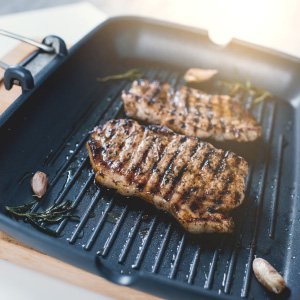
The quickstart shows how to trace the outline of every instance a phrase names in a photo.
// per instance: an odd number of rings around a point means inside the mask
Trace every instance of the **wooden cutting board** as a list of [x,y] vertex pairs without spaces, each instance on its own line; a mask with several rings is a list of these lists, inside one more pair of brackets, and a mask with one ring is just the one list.
[[[45,274],[68,282],[113,298],[123,300],[133,299],[146,300],[157,300],[162,299],[127,287],[114,284],[100,277],[87,272],[35,250],[16,240],[2,232],[0,232],[0,258],[19,265]],[[15,86],[9,91],[6,90],[3,83],[3,77],[4,71],[0,68],[0,115],[22,92],[20,87]],[[13,65],[19,63],[36,49],[35,47],[22,43],[21,43],[1,60],[9,65]]]

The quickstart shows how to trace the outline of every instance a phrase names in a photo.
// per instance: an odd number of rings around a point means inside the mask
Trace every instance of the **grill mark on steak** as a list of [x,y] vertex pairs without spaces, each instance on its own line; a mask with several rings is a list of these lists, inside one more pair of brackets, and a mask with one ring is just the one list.
[[[199,147],[199,149],[203,151],[203,156],[200,163],[199,167],[193,167],[200,171],[198,172],[202,172],[203,167],[205,164],[209,164],[208,160],[209,161],[211,154],[215,152],[209,145],[205,143],[198,140],[200,142]],[[197,192],[199,190],[203,189],[204,185],[205,187],[205,182],[200,181],[198,186],[193,186],[193,188],[189,188],[183,192],[182,197],[181,195],[180,202],[183,204],[188,203],[193,195],[193,193]],[[206,196],[203,194],[202,196],[198,198],[199,201],[203,201],[206,200]],[[193,174],[190,180],[194,181],[198,178],[195,178],[195,174]],[[205,169],[209,172],[210,170],[209,168]],[[205,150],[202,149],[205,148]]]
[[[162,171],[160,170],[161,172],[158,177],[158,179],[153,189],[151,189],[151,193],[153,194],[157,194],[159,192],[159,188],[162,182],[164,182],[164,180],[167,180],[166,177],[172,170],[174,162],[174,161],[181,150],[177,149],[170,160],[166,168]],[[187,139],[185,138],[187,137],[183,138],[184,141],[183,142]]]
[[181,179],[186,172],[188,168],[189,164],[192,160],[197,150],[199,149],[200,145],[201,144],[196,144],[193,148],[190,155],[191,159],[181,168],[177,176],[173,178],[171,186],[164,196],[167,201],[169,201],[176,189],[176,188],[180,182]]
[[94,161],[98,161],[103,164],[106,165],[106,162],[103,161],[101,153],[103,149],[103,147],[99,146],[95,140],[92,140],[88,142],[90,148],[93,154],[93,157]]
[[[145,162],[147,156],[149,152],[152,147],[152,143],[154,143],[157,138],[155,135],[151,140],[151,142],[146,146],[147,148],[143,150],[142,156],[141,156],[139,160],[131,169],[128,177],[127,180],[129,184],[132,184],[134,180],[137,175],[136,172],[140,170],[139,169],[141,166],[143,162]],[[148,130],[146,127],[144,136],[148,135],[147,134],[147,130]]]
[[[135,165],[134,171],[137,171],[138,169],[145,160],[149,152],[152,147],[152,144],[148,145],[146,150],[144,151],[140,160],[136,166]],[[153,144],[157,138],[158,137],[153,137],[151,141]]]
[[164,172],[163,177],[160,183],[167,184],[168,184],[169,180],[168,178],[168,174],[172,172],[173,173],[174,173],[173,166],[174,166],[174,162],[176,158],[180,152],[180,151],[181,150],[177,149],[174,154],[170,161],[168,166],[167,167]]
[[223,134],[226,130],[226,125],[224,124],[224,120],[222,119],[220,119],[220,122],[221,126],[220,126],[222,130]]
[[146,178],[145,178],[143,182],[143,186],[142,191],[148,182],[153,173],[158,172],[160,172],[161,171],[157,169],[157,167],[159,163],[163,158],[165,154],[167,149],[167,145],[162,145],[162,146],[159,153],[159,158],[154,162],[152,167]]
[[[101,161],[105,168],[110,168],[112,161],[111,162],[112,156],[110,153],[112,153],[113,155],[112,150],[109,150],[110,146],[110,144],[108,143],[104,143],[103,146],[97,148],[97,146],[99,143],[99,141],[93,140],[91,146],[94,150],[95,152],[93,153],[97,156],[97,160]],[[117,129],[116,131],[115,127],[112,127],[105,131],[105,137],[106,139],[110,138],[110,142],[112,142],[116,139],[118,138]],[[109,156],[109,160],[105,160],[104,161],[103,156],[107,154]],[[112,125],[117,124],[116,120],[115,122],[111,122]],[[124,143],[124,142],[123,141],[119,147],[125,144]],[[106,138],[107,136],[108,133],[108,138]],[[99,128],[96,129],[96,130],[97,131]]]
[[[213,189],[208,190],[205,195],[201,196],[201,201],[207,201],[208,197],[213,199],[214,203],[218,206],[224,203],[223,198],[228,192],[229,183],[233,182],[233,174],[229,172],[226,168],[227,163],[225,162],[228,157],[230,151],[222,152],[222,155],[219,156],[218,162],[214,169],[212,168],[211,163],[214,158],[211,158],[212,153],[216,152],[211,150],[206,153],[202,163],[201,171],[205,168],[206,172],[206,180],[210,182],[216,180],[223,183],[223,187],[221,191]],[[189,197],[183,202],[188,204]],[[203,188],[202,184],[199,189]],[[222,175],[222,180],[220,179]],[[205,182],[204,185],[205,187]]]
[[239,203],[242,196],[238,191],[235,192],[235,196],[234,201],[235,199],[235,204],[238,204]]
[[[145,94],[150,90],[150,86],[148,86],[143,89],[143,93]],[[135,96],[139,97],[135,99],[138,101],[141,99],[141,96],[137,95]]]
[[186,126],[185,119],[186,121],[186,115],[184,115],[186,114],[182,115],[182,120],[180,124],[181,124],[180,127],[181,128],[185,128]]
[[138,187],[140,191],[143,191],[152,175],[154,174],[152,173],[160,172],[160,171],[157,167],[159,163],[163,158],[164,154],[166,153],[167,145],[162,144],[162,146],[158,154],[158,159],[154,161],[152,166],[150,170],[147,172],[146,172],[145,176],[142,180],[142,181],[139,185],[139,187]]
[[226,151],[221,159],[218,164],[213,173],[214,177],[217,177],[217,173],[218,174],[220,173],[223,168],[224,170],[224,166],[226,166],[226,157],[227,159],[229,152],[230,154],[230,151]]
[[185,204],[190,200],[191,194],[193,191],[192,189],[188,189],[181,195],[180,199],[180,203],[183,204]]
[[[118,164],[115,169],[117,172],[121,172],[122,168],[123,169],[126,162],[127,161],[119,161]],[[123,148],[125,144],[125,141],[123,141],[117,149],[120,150],[119,154]],[[115,159],[117,156],[118,155],[115,155]]]
[[108,131],[109,135],[106,137],[111,139],[114,138],[117,133],[116,129],[114,128],[113,128]]
[[173,116],[174,116],[177,109],[177,107],[174,107],[171,112],[170,115]]
[[148,102],[149,105],[152,105],[153,104],[156,97],[157,97],[161,90],[161,86],[159,83],[159,85],[154,91],[151,97]]
[[211,130],[212,128],[212,123],[211,121],[212,117],[211,113],[212,107],[211,99],[211,95],[209,95],[208,98],[208,103],[207,107],[208,111],[207,115],[208,123],[207,131]]
[[203,160],[200,165],[199,169],[202,170],[203,170],[204,167],[207,166],[209,170],[211,168],[210,165],[209,161],[212,154],[215,153],[215,149],[214,148],[210,148],[205,154],[205,156]]
[[[121,172],[126,166],[130,159],[129,155],[126,156],[125,153],[128,153],[130,147],[126,147],[126,141],[130,141],[132,136],[133,137],[133,141],[131,145],[130,146],[135,143],[135,139],[134,134],[135,132],[133,127],[132,126],[132,122],[124,125],[128,125],[130,130],[126,129],[125,128],[125,133],[127,133],[128,137],[128,139],[122,141],[121,145],[118,147],[116,147],[116,151],[114,153],[114,157],[112,157],[114,160],[115,164],[111,163],[110,165],[112,165],[111,167],[114,171]],[[113,140],[109,140],[109,142],[105,145],[112,144],[113,144]],[[116,138],[117,140],[117,135]],[[121,157],[124,156],[123,158]]]
[[186,89],[185,102],[185,115],[188,115],[190,110],[190,102],[189,104],[190,98],[189,100],[190,94],[190,89],[188,88]]
[[218,98],[220,111],[219,110],[220,114],[219,116],[220,126],[221,127],[223,134],[226,130],[226,127],[224,123],[223,117],[224,113],[223,98],[219,96]]
[[226,163],[226,159],[227,159],[230,152],[226,151],[225,155],[223,156],[215,170],[213,176],[217,179],[221,178],[221,174],[224,178],[220,181],[224,184],[222,190],[218,193],[216,195],[217,198],[214,201],[216,205],[220,205],[224,203],[224,199],[223,198],[228,194],[228,190],[229,186],[234,180],[234,174],[226,169],[227,164]]
[[[209,172],[212,176],[211,181],[214,177],[217,181],[222,175],[223,179],[219,181],[223,182],[224,184],[222,190],[217,193],[218,194],[215,193],[216,191],[215,190],[211,190],[211,195],[212,195],[216,194],[216,196],[218,195],[218,199],[215,200],[215,203],[219,205],[223,203],[223,198],[228,192],[229,185],[234,181],[234,174],[226,168],[228,163],[225,161],[227,160],[230,153],[230,151],[225,151],[227,152],[223,152],[222,156],[220,158],[218,163],[215,168],[215,169],[210,168],[209,170],[211,170]],[[236,163],[236,159],[235,161],[235,166],[238,167]],[[233,156],[236,155],[235,153]]]
[[227,193],[229,184],[231,184],[234,180],[234,176],[232,172],[229,172],[229,174],[227,178],[225,186],[223,187],[222,194],[226,194]]
[[242,160],[240,156],[239,158],[239,156],[235,154],[233,155],[235,159],[235,164],[237,168],[238,166],[241,162]]

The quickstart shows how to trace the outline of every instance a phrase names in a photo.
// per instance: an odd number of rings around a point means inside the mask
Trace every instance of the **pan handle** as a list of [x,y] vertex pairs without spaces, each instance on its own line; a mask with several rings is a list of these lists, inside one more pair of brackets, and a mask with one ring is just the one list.
[[22,91],[26,90],[31,89],[34,87],[34,81],[31,72],[25,68],[21,66],[8,66],[4,74],[4,80],[3,78],[5,89],[10,90],[14,84],[22,87]]
[[[39,43],[31,39],[0,29],[0,34],[6,36],[13,38],[32,45],[38,47],[40,51],[36,56],[36,54],[30,59],[25,60],[22,65],[10,66],[5,63],[0,61],[0,68],[5,69],[4,78],[4,85],[7,90],[11,89],[13,85],[18,85],[22,87],[22,91],[34,88],[34,78],[33,74],[37,74],[41,69],[36,69],[38,65],[44,66],[53,59],[53,56],[59,56],[63,57],[68,54],[65,42],[60,38],[56,36],[52,35],[48,36],[43,39],[42,43]],[[39,62],[34,64],[34,69],[31,69],[29,65],[25,69],[24,65],[29,64],[33,60],[36,62],[40,60]],[[43,53],[43,55],[39,57],[39,53]]]

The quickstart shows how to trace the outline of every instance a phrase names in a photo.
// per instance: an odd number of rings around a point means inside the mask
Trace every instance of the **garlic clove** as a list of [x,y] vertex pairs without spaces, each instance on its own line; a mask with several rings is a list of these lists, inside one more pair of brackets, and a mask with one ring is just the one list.
[[45,173],[38,171],[37,171],[31,180],[31,186],[35,196],[36,196],[39,198],[40,198],[45,194],[47,189],[48,179]]
[[210,79],[219,72],[217,70],[209,69],[190,68],[185,74],[184,77],[185,81],[189,83],[197,83],[209,80]]
[[254,273],[259,282],[270,291],[279,294],[285,289],[286,285],[286,283],[281,275],[265,260],[261,258],[255,258],[252,265]]

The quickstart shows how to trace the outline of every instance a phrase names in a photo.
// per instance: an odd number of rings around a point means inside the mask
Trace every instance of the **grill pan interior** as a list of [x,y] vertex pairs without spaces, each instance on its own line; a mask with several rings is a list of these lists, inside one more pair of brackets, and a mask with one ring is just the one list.
[[[299,150],[299,99],[300,61],[290,57],[238,41],[234,41],[224,48],[217,47],[208,40],[206,32],[139,18],[118,18],[107,21],[74,47],[66,59],[47,74],[47,80],[42,80],[33,91],[24,93],[21,97],[22,105],[9,116],[2,115],[0,161],[0,229],[37,249],[77,266],[121,284],[126,284],[166,298],[213,299],[296,299],[300,292],[299,259],[296,252],[299,247],[299,198],[298,194]],[[232,150],[246,159],[250,167],[244,204],[232,213],[236,227],[232,235],[215,234],[195,236],[188,234],[167,214],[138,199],[119,196],[113,191],[96,185],[85,146],[92,128],[113,118],[126,118],[120,96],[122,89],[128,89],[132,83],[125,81],[99,83],[94,79],[110,74],[123,73],[132,68],[140,68],[150,80],[155,79],[177,86],[184,84],[182,77],[188,67],[216,68],[220,71],[215,81],[201,86],[203,90],[213,93],[226,93],[219,80],[233,80],[237,68],[241,82],[249,77],[254,85],[272,92],[275,96],[270,100],[253,105],[251,95],[238,95],[246,108],[250,109],[263,126],[263,137],[254,143],[212,142],[216,147]],[[75,212],[81,217],[80,222],[65,221],[50,228],[57,230],[59,237],[51,237],[38,231],[26,222],[12,220],[5,214],[5,206],[16,206],[32,201],[30,182],[31,175],[38,170],[45,172],[49,178],[48,192],[34,209],[46,208],[55,201],[59,202],[69,199],[79,203]],[[264,258],[283,274],[289,286],[279,298],[266,291],[254,278],[251,265],[254,255]]]

